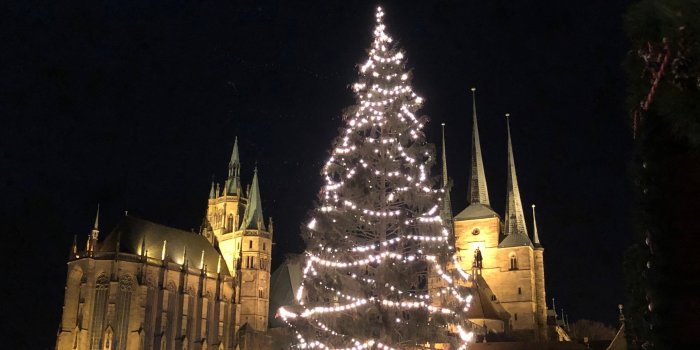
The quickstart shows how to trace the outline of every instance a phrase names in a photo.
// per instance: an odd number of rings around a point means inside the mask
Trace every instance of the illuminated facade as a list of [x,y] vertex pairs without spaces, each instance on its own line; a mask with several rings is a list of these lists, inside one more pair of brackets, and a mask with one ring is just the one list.
[[[508,126],[508,174],[506,212],[504,219],[491,208],[482,157],[476,114],[476,108],[474,102],[472,138],[471,170],[468,199],[470,204],[451,219],[453,223],[457,261],[463,269],[481,277],[474,281],[482,281],[481,289],[486,289],[489,300],[480,301],[485,305],[484,309],[506,310],[493,317],[477,316],[472,321],[478,326],[484,326],[488,329],[512,334],[515,338],[542,341],[547,341],[545,280],[543,255],[544,249],[540,243],[533,212],[533,236],[529,237],[526,223],[517,178],[509,125]],[[477,266],[477,247],[481,256],[481,267]],[[443,174],[446,174],[446,165],[443,165]]]
[[98,241],[100,232],[97,219],[83,251],[74,241],[69,261],[62,318],[56,345],[56,350],[169,349],[177,350],[262,349],[269,348],[269,338],[265,334],[267,328],[270,260],[272,245],[272,223],[264,226],[257,171],[245,196],[240,189],[237,142],[229,169],[229,176],[223,188],[213,183],[209,198],[207,214],[199,234],[168,227],[127,215],[104,240]]

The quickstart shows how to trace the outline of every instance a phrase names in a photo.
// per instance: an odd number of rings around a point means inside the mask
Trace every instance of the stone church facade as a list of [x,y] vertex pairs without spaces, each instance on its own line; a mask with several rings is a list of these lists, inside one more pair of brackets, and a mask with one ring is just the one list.
[[[532,205],[533,214],[532,235],[528,234],[517,178],[509,123],[508,128],[508,152],[506,213],[503,217],[491,208],[483,162],[477,120],[475,100],[473,114],[471,169],[467,207],[453,217],[451,213],[449,191],[445,191],[443,219],[452,223],[456,253],[455,264],[473,275],[472,283],[474,300],[470,320],[484,331],[504,333],[515,339],[541,341],[548,341],[547,311],[543,253],[544,249],[540,242],[535,219],[535,206]],[[443,133],[443,188],[448,188],[444,137]]]
[[268,325],[270,268],[273,230],[271,221],[264,225],[257,171],[245,194],[241,191],[239,154],[236,140],[229,166],[228,178],[224,184],[213,184],[209,195],[207,215],[199,233],[188,232],[127,215],[104,239],[100,239],[100,232],[97,217],[84,249],[79,249],[75,239],[69,261],[62,318],[56,342],[56,350],[111,350],[128,349],[185,350],[268,349],[270,341],[266,333]]

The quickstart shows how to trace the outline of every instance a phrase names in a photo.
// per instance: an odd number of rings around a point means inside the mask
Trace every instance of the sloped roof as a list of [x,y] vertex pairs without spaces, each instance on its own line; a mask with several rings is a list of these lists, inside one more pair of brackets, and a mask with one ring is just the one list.
[[[118,243],[120,253],[140,255],[142,243],[145,239],[146,250],[149,258],[162,259],[163,241],[166,241],[166,260],[182,264],[182,259],[186,248],[189,267],[199,267],[202,254],[204,250],[204,263],[209,271],[215,271],[219,262],[220,253],[205,237],[198,234],[159,224],[131,216],[125,216],[122,220],[105,239],[99,246],[98,252],[111,253],[116,252]],[[224,259],[220,260],[222,275],[230,275]]]
[[466,220],[475,219],[495,217],[499,217],[497,213],[489,206],[484,204],[479,203],[470,204],[470,205],[454,217],[454,221]]
[[482,276],[477,274],[478,275],[473,275],[474,279],[474,283],[472,285],[472,298],[471,305],[467,314],[467,318],[472,319],[479,319],[502,320],[507,313],[505,309],[498,303],[492,300],[491,297],[494,294]]
[[534,247],[530,239],[524,234],[517,233],[513,233],[508,235],[499,243],[498,247],[501,248],[511,247],[526,246]]
[[272,274],[270,278],[270,290],[269,313],[270,327],[284,326],[284,323],[274,317],[279,307],[296,304],[295,294],[302,282],[302,270],[301,263],[293,259],[292,261],[288,260],[279,266]]
[[262,210],[262,203],[259,189],[257,167],[255,169],[248,200],[241,225],[240,230],[251,229],[266,230]]

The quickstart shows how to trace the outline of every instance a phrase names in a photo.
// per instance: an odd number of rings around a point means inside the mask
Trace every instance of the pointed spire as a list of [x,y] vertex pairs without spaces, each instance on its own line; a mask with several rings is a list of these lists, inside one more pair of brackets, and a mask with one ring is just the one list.
[[166,253],[167,249],[167,240],[163,240],[162,250],[161,255],[161,260],[163,260],[164,261],[167,255]]
[[146,245],[146,236],[145,234],[142,238],[141,246],[140,250],[140,254],[142,258],[145,258],[147,256]]
[[449,181],[447,169],[446,151],[445,128],[445,123],[441,123],[442,129],[442,189],[444,190],[443,201],[443,210],[442,212],[443,220],[452,220],[452,213],[450,192],[448,187]]
[[100,204],[98,203],[96,215],[94,225],[93,230],[98,231],[99,229],[99,218]]
[[519,190],[515,165],[512,144],[509,122],[510,114],[506,114],[507,120],[508,154],[507,194],[506,212],[505,219],[505,235],[516,234],[524,234],[527,238],[527,228],[525,224],[524,215],[521,198]]
[[535,204],[532,204],[533,222],[533,243],[536,247],[541,246],[538,235],[538,229],[536,221],[535,206],[536,208]]
[[210,199],[215,199],[216,197],[215,187],[215,183],[213,179],[212,179],[210,191],[209,196]]
[[228,179],[226,180],[225,187],[226,195],[240,195],[240,165],[237,136],[235,139],[231,157],[229,164],[228,175]]
[[187,246],[185,245],[183,249],[183,253],[182,268],[185,269],[188,267],[187,252]]
[[472,140],[471,169],[469,203],[472,204],[477,204],[477,203],[490,206],[489,198],[481,150],[476,111],[475,94],[476,88],[472,87],[473,117]]
[[77,257],[77,235],[74,235],[72,244],[71,249],[71,254],[70,258],[72,259],[76,257]]
[[266,230],[263,219],[262,206],[258,180],[257,166],[256,165],[253,178],[248,195],[248,200],[240,230],[253,229]]

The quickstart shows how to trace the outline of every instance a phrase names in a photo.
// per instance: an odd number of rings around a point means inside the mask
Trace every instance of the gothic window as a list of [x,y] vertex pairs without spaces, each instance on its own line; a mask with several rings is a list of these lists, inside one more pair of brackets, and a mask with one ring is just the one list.
[[227,231],[229,232],[233,231],[233,215],[229,214],[227,222]]
[[496,296],[495,295],[491,295],[491,299],[492,301],[496,301]]
[[126,340],[128,332],[129,311],[131,303],[134,280],[130,275],[125,275],[120,277],[119,282],[119,288],[117,296],[116,324],[117,344],[118,348],[122,349],[126,349]]
[[263,288],[259,288],[259,298],[264,298],[264,292]]
[[114,342],[112,329],[109,325],[105,330],[103,335],[102,350],[112,350],[113,348],[112,346]]
[[510,256],[510,270],[517,270],[518,268],[517,255],[516,257],[515,253],[511,253]]
[[100,349],[100,341],[103,335],[104,328],[104,322],[109,290],[109,280],[103,272],[97,278],[95,286],[95,294],[93,306],[92,320],[90,328],[90,349]]

